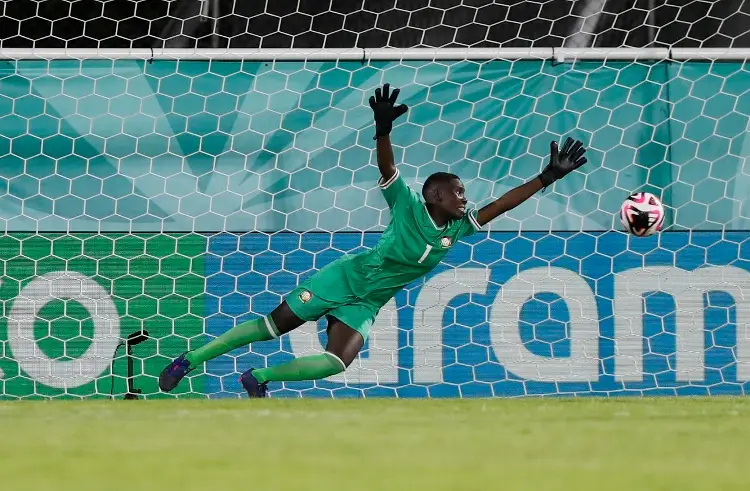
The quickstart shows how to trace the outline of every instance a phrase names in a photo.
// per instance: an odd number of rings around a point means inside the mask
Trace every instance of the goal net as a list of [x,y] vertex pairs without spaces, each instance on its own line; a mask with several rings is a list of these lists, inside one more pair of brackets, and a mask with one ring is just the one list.
[[[546,162],[550,141],[572,136],[587,143],[589,164],[458,244],[432,273],[404,289],[382,309],[361,355],[345,373],[322,381],[272,385],[271,397],[447,397],[553,395],[744,394],[750,377],[750,134],[750,10],[741,1],[366,1],[352,2],[115,1],[21,2],[0,3],[0,225],[5,233],[0,238],[0,398],[123,396],[128,390],[126,337],[147,330],[150,339],[132,347],[133,385],[147,397],[160,397],[156,378],[166,362],[242,322],[270,312],[297,283],[336,258],[375,245],[389,218],[377,181],[369,95],[385,82],[402,89],[401,100],[411,108],[391,133],[397,165],[411,187],[418,189],[430,173],[447,170],[462,177],[472,206],[481,206],[538,174]],[[182,397],[239,397],[238,373],[324,350],[326,335],[325,322],[309,323],[285,337],[235,350],[198,369],[172,393]],[[656,193],[667,207],[666,231],[650,238],[633,238],[620,231],[617,216],[622,199],[635,190]]]

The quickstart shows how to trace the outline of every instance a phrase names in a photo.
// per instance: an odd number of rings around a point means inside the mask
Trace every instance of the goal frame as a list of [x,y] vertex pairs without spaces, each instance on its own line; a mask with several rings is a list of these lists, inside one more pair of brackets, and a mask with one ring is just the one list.
[[[581,189],[600,196],[591,211],[606,212],[608,206],[601,198],[612,189],[630,190],[628,183],[637,182],[658,187],[666,180],[656,175],[651,179],[651,167],[644,166],[644,174],[635,174],[635,178],[614,179],[609,189],[587,187],[586,181],[572,193],[561,189],[563,199],[551,204],[563,206],[572,211],[573,219],[561,228],[553,225],[557,208],[544,204],[544,212],[510,217],[514,229],[487,227],[488,238],[469,244],[453,262],[443,262],[447,269],[437,271],[416,288],[407,288],[408,294],[384,309],[379,333],[374,330],[374,340],[368,357],[357,360],[347,375],[312,385],[284,386],[274,396],[315,397],[321,394],[332,397],[391,395],[395,397],[518,397],[518,396],[606,394],[607,396],[638,394],[638,395],[704,391],[709,395],[750,393],[750,343],[740,343],[737,335],[722,327],[733,323],[732,318],[724,315],[733,304],[736,311],[745,308],[733,293],[750,284],[750,271],[738,267],[746,258],[736,236],[725,236],[726,227],[745,218],[740,211],[731,215],[726,221],[710,216],[707,204],[705,207],[705,220],[700,210],[695,220],[675,223],[678,234],[670,236],[677,241],[669,242],[665,248],[670,254],[648,256],[650,249],[631,247],[628,241],[625,250],[642,256],[642,262],[618,251],[623,248],[622,237],[610,232],[611,217],[602,215],[588,222],[589,213],[568,198]],[[164,207],[165,215],[153,214],[155,221],[136,222],[137,214],[121,214],[124,219],[111,222],[107,219],[119,214],[114,207],[121,195],[105,190],[104,181],[91,196],[105,196],[107,204],[100,213],[89,213],[88,203],[77,215],[60,213],[59,218],[45,223],[39,215],[23,214],[13,218],[0,218],[0,225],[6,224],[8,242],[18,246],[19,267],[6,269],[13,271],[8,307],[8,322],[23,317],[24,303],[34,292],[42,301],[50,297],[47,289],[23,291],[25,278],[64,264],[67,275],[69,268],[96,281],[105,282],[125,333],[147,328],[158,342],[155,348],[148,348],[148,355],[143,358],[143,373],[134,375],[146,398],[159,393],[153,374],[164,367],[155,365],[168,354],[170,342],[180,346],[200,336],[219,336],[228,324],[240,320],[251,312],[251,316],[264,312],[266,300],[282,298],[286,286],[280,289],[274,282],[280,272],[287,278],[297,277],[319,268],[315,258],[319,252],[348,253],[368,244],[363,237],[367,232],[382,232],[382,215],[360,226],[353,212],[363,207],[343,205],[342,222],[320,219],[327,207],[308,204],[296,205],[297,201],[277,204],[271,200],[271,212],[290,217],[297,208],[312,210],[316,228],[295,229],[294,221],[261,219],[267,208],[264,199],[245,210],[242,208],[244,196],[256,191],[250,186],[236,193],[222,183],[218,188],[195,189],[207,196],[209,205],[199,205],[192,211],[181,211],[181,204],[192,195],[178,188],[183,180],[168,181],[154,167],[146,167],[144,174],[159,175],[157,184],[163,191],[144,191],[142,194],[149,201],[155,196],[171,195],[171,207]],[[334,64],[343,70],[341,80],[338,74],[325,83],[315,82],[328,98],[327,87],[357,88],[347,74],[370,69],[362,74],[368,85],[377,82],[382,68],[403,68],[409,74],[415,66],[428,65],[425,88],[444,81],[449,67],[454,63],[467,63],[473,72],[487,64],[488,78],[482,80],[482,90],[475,93],[483,95],[489,84],[500,84],[514,64],[531,66],[530,71],[522,68],[506,93],[503,86],[486,101],[476,120],[484,125],[481,135],[498,142],[498,147],[487,146],[487,157],[478,157],[476,162],[489,160],[494,152],[498,156],[500,139],[491,138],[496,130],[499,135],[510,135],[500,125],[487,130],[490,121],[505,118],[505,114],[496,117],[495,102],[505,97],[504,94],[516,94],[525,88],[525,81],[538,74],[541,65],[548,82],[566,75],[566,72],[576,72],[572,79],[563,79],[557,97],[569,98],[581,81],[589,83],[588,74],[603,65],[616,65],[612,70],[604,70],[608,82],[614,73],[634,68],[620,83],[614,101],[628,100],[641,83],[648,87],[643,94],[636,93],[621,121],[623,129],[641,124],[655,127],[664,117],[660,107],[669,108],[672,100],[668,92],[663,100],[653,94],[659,94],[660,87],[675,78],[674,73],[686,68],[679,91],[699,79],[702,73],[716,71],[720,76],[702,88],[704,96],[699,94],[688,105],[704,104],[727,79],[723,72],[741,73],[739,90],[744,94],[748,89],[745,77],[750,73],[750,49],[613,48],[417,48],[417,49],[0,49],[0,59],[7,61],[9,76],[15,71],[20,77],[9,77],[26,88],[32,79],[54,77],[54,88],[67,79],[56,74],[58,64],[62,75],[71,73],[88,78],[86,88],[99,76],[108,77],[114,67],[116,73],[119,62],[126,65],[128,79],[146,84],[136,88],[131,95],[135,100],[162,91],[161,77],[165,73],[183,73],[190,78],[217,71],[215,66],[229,65],[227,72],[242,73],[241,84],[232,87],[243,96],[255,87],[255,71],[265,74],[270,70],[284,74],[283,65],[289,64],[291,69],[308,68],[303,78],[307,83],[285,89],[299,95],[314,85],[308,82]],[[42,378],[53,371],[31,373],[29,370],[19,371],[20,376],[9,376],[0,384],[0,398],[105,396],[119,386],[118,395],[128,394],[127,377],[110,365],[109,371],[98,370],[98,366],[90,363],[89,380],[78,386],[59,377],[54,381]],[[520,317],[528,298],[536,293],[551,293],[566,303],[567,317],[552,313],[549,296],[536,300],[548,304],[547,320],[582,327],[569,327],[559,337],[537,337],[536,330],[532,331],[533,340],[552,346],[556,342],[570,339],[570,356],[556,355],[554,350],[549,357],[529,348],[528,333],[522,336],[520,327],[516,330],[514,322],[537,325],[540,321]],[[189,395],[212,397],[236,397],[242,391],[238,385],[224,385],[225,377],[234,377],[241,354],[207,365],[205,377],[190,380]],[[267,347],[251,347],[247,353],[266,361],[277,361],[276,353],[289,357],[318,352],[319,326],[310,324],[289,336],[289,345],[268,343]],[[674,297],[674,310],[670,304],[641,310],[640,297],[627,280],[649,274],[652,277],[661,276],[658,290]],[[687,339],[689,342],[644,347],[643,339],[655,336],[650,324],[646,328],[646,314],[666,319],[673,316],[675,339]],[[181,130],[170,119],[163,119],[168,130],[162,134],[144,125],[132,134],[126,133],[124,123],[113,135],[128,134],[128,141],[140,144],[137,138],[155,132],[168,143],[182,132],[202,139],[205,133],[189,129]],[[728,308],[721,299],[710,311],[706,307],[695,323],[680,305],[702,305],[705,293],[720,292],[733,298]],[[85,121],[95,118],[82,110],[81,128],[72,125],[64,131],[60,125],[49,134],[66,136],[66,141],[93,134],[105,141],[109,136],[100,137],[93,130],[98,127]],[[15,366],[24,367],[19,360],[30,363],[39,361],[17,353],[34,353],[33,350],[13,350],[12,344],[0,368],[10,375]],[[235,208],[224,212],[210,204],[226,191],[241,196],[234,222],[224,218],[234,213]],[[54,331],[52,326],[65,315],[58,304],[42,319],[49,325],[50,335],[63,348],[68,337]],[[285,261],[277,268],[273,262],[263,264],[265,251],[287,259],[297,250],[304,252],[304,259],[298,266],[287,266]],[[148,100],[159,113],[138,109],[154,121],[170,112],[179,113],[167,100]],[[222,155],[211,148],[227,149],[228,141],[246,130],[221,130],[220,140],[215,145],[207,144],[207,156]],[[729,188],[730,177],[723,175],[716,179],[725,189],[717,198],[740,202],[742,187]],[[722,236],[711,243],[693,234],[706,224],[719,224]],[[71,100],[74,100],[76,115],[83,109],[100,102],[99,98],[79,104],[91,91],[78,95],[71,90]],[[27,122],[26,131],[20,134],[35,136],[29,122],[40,113],[31,110],[19,111],[19,119],[9,122]],[[323,233],[322,249],[318,251],[315,244],[303,242],[300,237],[308,230]],[[84,193],[74,190],[73,181],[77,178],[54,171],[67,179],[67,195],[89,202]],[[583,103],[599,95],[589,91],[570,109],[571,114],[579,115],[588,108]],[[466,145],[462,150],[466,156],[473,140],[459,137],[458,134],[473,134],[473,123],[451,137]],[[57,347],[48,356],[46,368],[65,361],[67,354]],[[151,166],[163,153],[150,155],[134,146],[131,152]],[[536,171],[532,165],[543,165],[542,156],[517,173],[509,166],[507,174],[521,180],[527,167],[531,173]],[[125,174],[119,163],[128,155],[112,151],[112,173]],[[212,76],[212,88],[204,89],[209,95],[224,91],[222,77]],[[178,147],[170,152],[176,158],[171,163],[182,165],[189,154]],[[442,116],[442,109],[423,120],[415,118],[415,126],[423,127]],[[280,192],[292,188],[289,183],[274,189],[271,185],[262,189],[268,190],[267,196],[281,197]],[[448,132],[442,128],[429,137],[436,149]],[[75,293],[88,286],[72,276],[66,281],[77,284],[65,286]],[[626,145],[632,148],[656,140],[652,133]],[[321,179],[317,186],[332,192],[334,200],[344,195]],[[495,183],[479,174],[478,166],[476,176],[489,183],[489,192],[483,196],[497,196]],[[523,226],[528,217],[541,216],[541,228]],[[686,279],[696,277],[704,291],[695,288],[684,290]],[[275,126],[255,131],[265,144],[267,136],[276,131]],[[283,174],[293,176],[302,167],[285,168],[273,161],[274,169],[283,169]],[[244,98],[263,108],[271,110],[271,102],[250,97]],[[181,84],[174,91],[176,98],[186,93],[200,93]],[[86,261],[69,266],[78,246]],[[172,213],[185,221],[175,221],[181,228],[176,228],[163,218]],[[44,90],[34,91],[30,100],[51,99]],[[701,355],[710,348],[720,348],[720,359]],[[65,117],[63,112],[49,112],[50,125]],[[544,237],[552,236],[546,252],[536,252]],[[207,168],[209,173],[215,169],[228,183],[233,171],[223,175],[217,164]],[[509,110],[507,116],[519,121],[523,115],[520,109]],[[120,119],[105,120],[100,128],[117,127]],[[523,247],[506,254],[519,243],[533,244],[529,254]],[[157,60],[149,80],[140,76],[149,71],[149,61]],[[335,149],[328,141],[311,139],[311,143]],[[40,197],[52,196],[52,203],[59,198],[38,187]],[[36,155],[19,151],[17,154],[24,162]],[[141,282],[131,293],[119,286]],[[443,337],[444,330],[458,326],[462,330]],[[269,86],[276,90],[277,75],[267,78]],[[553,116],[553,110],[538,109],[538,116]],[[192,173],[191,179],[199,174],[175,166],[175,173]],[[351,184],[358,194],[362,187],[353,179],[343,184]],[[76,159],[88,159],[83,152],[69,152]],[[295,140],[285,146],[296,145],[296,135],[305,129],[291,129]],[[361,108],[358,94],[351,98],[358,112]],[[248,272],[255,280],[245,283],[239,279]],[[533,92],[533,84],[529,96],[539,101],[542,92]],[[32,195],[19,193],[19,202],[25,203]],[[235,253],[243,259],[239,262],[224,259]],[[210,306],[194,312],[192,308],[200,302]],[[33,173],[24,166],[17,174],[27,176]],[[436,103],[442,108],[457,97],[447,96],[448,101]],[[665,145],[674,140],[671,136],[657,140]],[[614,165],[608,167],[619,174],[625,167]],[[267,237],[279,231],[278,244]],[[735,332],[741,327],[740,314],[736,315]],[[704,332],[712,331],[710,344],[704,339]],[[380,213],[381,208],[371,207],[364,200],[364,207]],[[689,175],[682,179],[676,174],[676,180],[689,184]],[[664,368],[660,360],[676,359]],[[248,168],[249,173],[260,175],[266,172]],[[93,79],[86,74],[91,59]],[[13,140],[23,149],[26,139]],[[578,251],[572,256],[568,244],[573,244]],[[426,165],[429,161],[415,161],[415,167]],[[420,130],[418,141],[429,141]],[[697,223],[695,231],[682,223]],[[489,328],[476,336],[474,328]],[[516,355],[523,346],[530,354]],[[241,240],[246,234],[259,242]],[[230,112],[235,101],[230,98],[227,107]],[[498,295],[500,284],[508,296]],[[584,225],[602,223],[603,229]],[[255,145],[256,139],[245,138],[249,145]],[[715,128],[711,134],[727,137]],[[431,157],[434,160],[443,161],[437,152]],[[101,360],[111,355],[102,349]],[[110,112],[110,105],[100,105],[101,109]],[[122,78],[111,77],[121,87]],[[656,83],[647,83],[652,72]],[[623,141],[622,134],[609,139]],[[131,267],[131,264],[147,264],[147,267]],[[459,296],[468,295],[455,303],[450,303]],[[230,226],[243,220],[241,228]],[[109,377],[117,378],[114,385],[110,385]],[[245,114],[252,117],[256,112],[248,110]],[[448,311],[453,321],[444,320]],[[171,288],[159,286],[171,281]],[[237,98],[235,107],[240,110],[240,100]],[[663,174],[668,177],[672,175],[668,168]],[[326,223],[346,223],[346,227]],[[517,224],[521,224],[522,232],[516,232]],[[219,216],[220,222],[207,222]],[[309,165],[303,157],[300,165]],[[331,161],[337,167],[342,160]],[[564,261],[554,262],[554,258],[564,258]],[[549,87],[548,83],[538,85],[541,88]],[[152,215],[148,210],[139,216]],[[245,117],[237,120],[246,125]],[[338,207],[335,200],[329,208]],[[166,64],[163,71],[156,66]],[[130,97],[122,99],[130,105]],[[602,260],[610,262],[602,268]],[[25,341],[34,337],[16,338]],[[9,100],[16,101],[15,92]],[[26,100],[16,106],[23,108]],[[281,107],[282,116],[288,110]],[[652,288],[652,284],[645,284],[644,288]],[[213,263],[202,259],[211,257]],[[247,153],[238,147],[239,154]],[[175,77],[182,84],[183,77]],[[126,105],[124,113],[132,109]],[[620,114],[610,113],[614,119]],[[230,286],[226,291],[222,282]],[[641,331],[630,328],[641,326]],[[196,107],[203,103],[200,97]],[[254,119],[262,122],[263,116]],[[639,302],[634,308],[633,299]]]
[[551,48],[385,48],[371,49],[363,48],[341,49],[286,49],[282,48],[236,49],[199,48],[195,49],[167,48],[0,48],[0,59],[12,60],[95,59],[178,60],[243,60],[268,61],[379,61],[421,60],[425,61],[446,60],[491,60],[552,59],[559,62],[580,60],[655,61],[665,60],[678,61],[750,61],[750,48]]

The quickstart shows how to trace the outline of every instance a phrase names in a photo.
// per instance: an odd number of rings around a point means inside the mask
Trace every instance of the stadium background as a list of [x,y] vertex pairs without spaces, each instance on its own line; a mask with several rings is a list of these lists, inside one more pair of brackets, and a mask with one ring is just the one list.
[[[273,396],[515,396],[545,394],[743,394],[750,379],[748,196],[750,73],[744,61],[711,61],[697,51],[692,58],[572,60],[531,53],[516,59],[407,59],[398,48],[667,48],[749,49],[748,6],[738,1],[566,2],[373,1],[361,2],[115,2],[3,2],[0,84],[0,208],[3,317],[0,321],[0,393],[4,397],[101,397],[125,391],[121,338],[145,327],[153,338],[134,349],[140,361],[136,383],[149,397],[158,397],[155,376],[168,359],[252,316],[268,313],[301,278],[342,254],[374,244],[388,217],[375,182],[371,116],[365,97],[384,81],[400,87],[411,112],[392,134],[401,170],[414,187],[435,170],[455,171],[466,180],[470,199],[479,205],[540,171],[551,139],[568,133],[589,143],[589,166],[455,248],[443,266],[399,295],[383,311],[364,355],[342,376],[320,383],[288,384]],[[182,388],[181,396],[238,396],[237,373],[254,364],[275,363],[322,347],[324,325],[310,325],[283,340],[242,349],[214,361]],[[620,201],[635,188],[657,192],[668,206],[668,231],[658,237],[635,240],[613,230]],[[211,59],[202,55],[175,60],[160,49],[220,49],[351,50],[344,60]],[[42,49],[143,49],[155,57],[76,53],[47,60]],[[397,48],[390,57],[372,55],[380,48]]]

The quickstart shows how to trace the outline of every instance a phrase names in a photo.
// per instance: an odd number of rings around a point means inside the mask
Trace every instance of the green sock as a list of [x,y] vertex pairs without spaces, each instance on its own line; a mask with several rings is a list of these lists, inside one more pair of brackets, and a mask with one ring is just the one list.
[[184,356],[189,362],[191,368],[237,348],[253,342],[268,340],[279,337],[279,332],[270,316],[266,316],[239,324],[210,342],[198,349],[189,352]]
[[277,366],[254,370],[252,374],[260,383],[271,381],[298,381],[322,379],[340,373],[346,369],[345,363],[336,356],[328,352],[321,354],[307,356],[298,358],[286,363]]

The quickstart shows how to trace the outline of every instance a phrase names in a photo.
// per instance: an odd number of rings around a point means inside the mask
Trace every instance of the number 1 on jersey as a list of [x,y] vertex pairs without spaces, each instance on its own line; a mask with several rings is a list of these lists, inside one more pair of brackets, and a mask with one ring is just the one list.
[[432,245],[428,244],[427,244],[424,252],[420,259],[419,258],[418,263],[422,263],[425,260],[432,248]]

